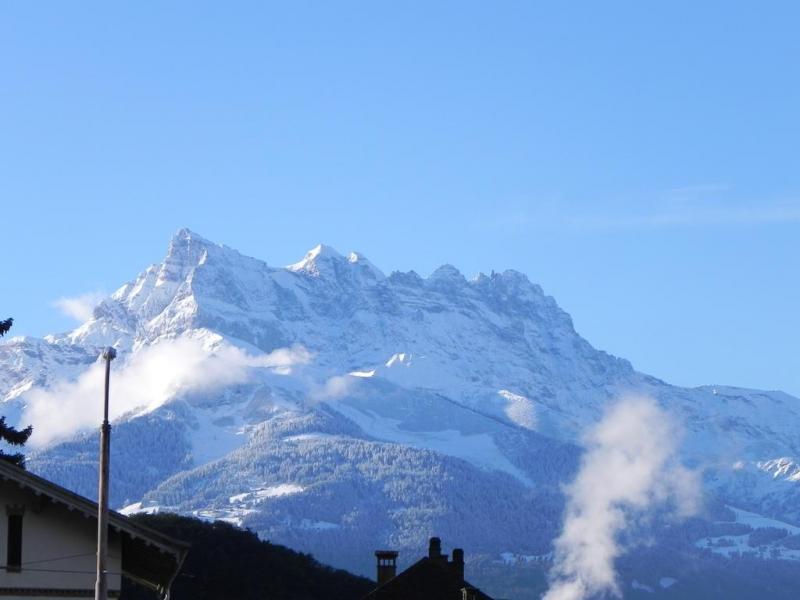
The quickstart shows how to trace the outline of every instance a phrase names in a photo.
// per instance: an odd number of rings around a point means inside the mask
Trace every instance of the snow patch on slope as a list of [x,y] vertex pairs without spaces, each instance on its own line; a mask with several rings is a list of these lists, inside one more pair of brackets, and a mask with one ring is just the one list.
[[228,501],[232,504],[240,504],[246,501],[252,501],[257,502],[261,499],[268,498],[272,498],[291,495],[303,492],[304,490],[303,486],[291,483],[286,483],[260,488],[256,488],[249,492],[240,493],[230,497]]
[[[735,516],[734,523],[744,526],[744,532],[738,532],[702,538],[696,541],[695,545],[699,548],[705,549],[728,558],[732,558],[742,555],[765,559],[800,561],[800,550],[795,543],[785,546],[784,542],[792,536],[800,536],[800,527],[752,512],[729,506]],[[766,532],[768,536],[759,535],[760,532]],[[717,522],[724,525],[728,522]]]
[[384,440],[419,448],[430,450],[465,460],[484,469],[506,472],[528,486],[533,485],[529,477],[516,467],[509,460],[497,446],[489,433],[465,434],[456,430],[448,429],[425,431],[414,431],[402,428],[400,420],[383,417],[371,411],[365,412],[342,403],[336,403],[335,409],[353,421],[369,435],[377,439]]
[[536,407],[534,403],[526,397],[506,390],[499,390],[498,395],[507,401],[504,412],[511,422],[530,430],[536,430],[538,423]]

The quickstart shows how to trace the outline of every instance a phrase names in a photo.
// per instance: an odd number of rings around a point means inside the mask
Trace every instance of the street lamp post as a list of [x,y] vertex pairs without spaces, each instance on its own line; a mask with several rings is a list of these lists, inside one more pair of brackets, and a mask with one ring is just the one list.
[[110,435],[111,429],[108,418],[109,412],[109,394],[110,366],[111,362],[116,356],[116,350],[112,347],[107,347],[103,352],[102,357],[105,361],[104,417],[101,428],[100,437],[100,459],[98,505],[97,559],[97,575],[95,593],[95,600],[108,600],[108,593],[106,572],[107,568],[108,520],[109,461],[110,457]]

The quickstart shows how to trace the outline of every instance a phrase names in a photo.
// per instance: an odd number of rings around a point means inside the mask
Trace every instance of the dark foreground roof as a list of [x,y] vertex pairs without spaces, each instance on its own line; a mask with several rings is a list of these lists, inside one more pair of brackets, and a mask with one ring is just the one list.
[[[121,534],[123,551],[122,566],[122,575],[155,591],[163,598],[168,598],[171,585],[178,573],[189,549],[189,545],[150,528],[131,521],[126,517],[114,511],[109,511],[109,527]],[[0,459],[0,478],[5,481],[13,481],[23,488],[27,488],[36,494],[45,496],[54,502],[61,503],[71,510],[76,510],[97,521],[98,504],[56,484]]]
[[[462,600],[466,598],[470,600],[493,600],[489,596],[465,581],[455,573],[447,561],[435,558],[424,557],[404,571],[371,592],[362,600]],[[466,588],[467,595],[463,594]]]

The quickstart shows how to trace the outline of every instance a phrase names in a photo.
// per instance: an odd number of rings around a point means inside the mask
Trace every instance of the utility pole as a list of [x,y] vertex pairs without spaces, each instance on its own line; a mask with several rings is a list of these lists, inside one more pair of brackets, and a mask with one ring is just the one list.
[[110,452],[110,437],[111,429],[108,418],[109,412],[109,396],[110,366],[111,362],[116,356],[116,350],[112,347],[108,347],[101,353],[105,363],[104,417],[101,428],[100,439],[100,459],[98,505],[97,559],[97,575],[95,593],[95,600],[108,600],[108,595],[106,571],[107,571],[108,515],[109,468]]

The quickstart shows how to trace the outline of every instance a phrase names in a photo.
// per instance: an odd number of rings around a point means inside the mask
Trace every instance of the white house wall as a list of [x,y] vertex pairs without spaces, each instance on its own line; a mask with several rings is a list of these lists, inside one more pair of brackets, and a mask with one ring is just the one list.
[[[75,597],[74,593],[79,591],[93,591],[95,586],[96,552],[96,519],[40,496],[9,481],[2,481],[0,485],[0,568],[0,598],[43,599]],[[19,572],[10,572],[5,569],[7,562],[8,521],[6,506],[24,506],[22,533],[22,564]],[[118,593],[120,589],[121,574],[121,538],[112,529],[109,534],[108,585],[109,593]],[[54,590],[49,595],[31,596],[32,590]]]

